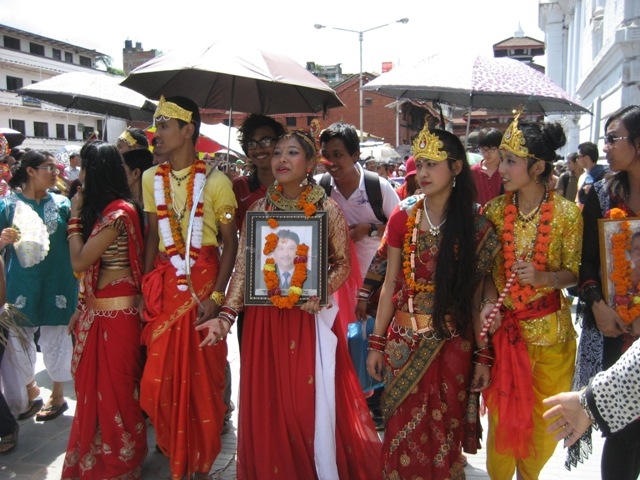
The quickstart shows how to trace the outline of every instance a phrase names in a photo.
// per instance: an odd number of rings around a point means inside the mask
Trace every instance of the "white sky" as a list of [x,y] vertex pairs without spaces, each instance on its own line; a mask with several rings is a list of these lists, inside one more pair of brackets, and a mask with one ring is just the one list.
[[[380,73],[382,61],[391,61],[395,66],[412,63],[434,53],[451,52],[453,62],[457,51],[470,50],[479,54],[492,55],[492,45],[513,35],[520,23],[525,35],[544,41],[544,36],[538,27],[538,0],[367,0],[327,0],[314,2],[270,0],[223,0],[129,1],[117,0],[95,3],[56,2],[49,0],[0,0],[0,23],[104,53],[112,57],[114,67],[122,69],[122,50],[126,39],[141,43],[144,50],[156,49],[163,51],[195,45],[204,46],[223,36],[230,36],[240,42],[253,42],[263,49],[289,56],[302,65],[309,61],[324,65],[342,63],[344,73],[357,73],[359,69],[359,34],[328,29],[313,29],[316,23],[359,31],[408,17],[408,24],[393,24],[364,34],[363,49],[363,70]],[[536,62],[545,64],[544,57],[537,57]]]

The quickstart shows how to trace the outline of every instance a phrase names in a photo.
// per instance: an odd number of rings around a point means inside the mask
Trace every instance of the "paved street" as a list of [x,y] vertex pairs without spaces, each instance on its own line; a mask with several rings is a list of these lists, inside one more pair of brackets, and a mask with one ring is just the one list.
[[[70,408],[64,415],[51,422],[36,422],[32,419],[22,421],[18,447],[14,452],[0,457],[0,479],[40,480],[47,479],[59,479],[73,414],[75,410],[75,397],[73,393],[73,386],[70,382],[65,387]],[[564,450],[559,447],[541,474],[540,480],[596,480],[600,478],[599,467],[603,441],[597,433],[594,442],[594,452],[591,458],[578,468],[569,472],[564,467]],[[211,479],[236,479],[236,440],[235,429],[223,436],[223,448],[211,471]],[[170,479],[167,459],[155,450],[154,428],[148,428],[149,452],[144,465],[143,479]],[[483,448],[479,454],[468,456],[469,464],[466,470],[467,478],[471,480],[489,479],[485,468],[486,452]],[[236,336],[229,336],[229,359],[232,369],[234,398],[236,394],[239,375],[239,360]],[[47,399],[51,385],[39,355],[38,373],[36,378],[42,390],[42,397]],[[235,426],[237,423],[237,409],[232,417]],[[486,432],[486,416],[482,421]]]

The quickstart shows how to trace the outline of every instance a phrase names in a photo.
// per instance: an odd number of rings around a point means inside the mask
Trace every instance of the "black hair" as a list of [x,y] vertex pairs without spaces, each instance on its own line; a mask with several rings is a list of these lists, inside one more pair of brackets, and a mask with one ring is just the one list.
[[20,162],[16,163],[13,167],[11,173],[12,177],[8,182],[8,184],[12,189],[21,188],[29,182],[29,176],[26,168],[37,168],[46,162],[50,154],[33,150],[30,150],[23,155]]
[[446,205],[446,221],[441,229],[443,234],[438,253],[434,281],[436,286],[433,313],[434,328],[439,335],[447,335],[446,314],[453,314],[457,330],[461,332],[466,330],[472,322],[472,302],[468,301],[473,297],[477,283],[469,270],[470,266],[476,265],[476,236],[474,216],[475,212],[474,208],[476,195],[476,189],[468,161],[465,148],[457,136],[445,130],[434,129],[430,132],[434,134],[443,142],[443,149],[447,152],[449,168],[453,170],[454,163],[459,160],[463,168],[455,178],[456,185],[452,190]]
[[83,226],[83,237],[86,242],[97,220],[102,216],[102,212],[108,204],[117,199],[125,200],[134,206],[138,212],[142,227],[142,213],[131,192],[124,169],[122,157],[115,146],[106,142],[98,141],[85,143],[81,150],[81,168],[84,172],[83,204],[80,216]]
[[336,139],[342,140],[349,155],[353,155],[360,151],[359,137],[356,129],[353,125],[337,122],[331,125],[323,131],[320,136],[320,143],[324,144],[331,140]]
[[300,239],[297,233],[293,231],[286,229],[282,230],[278,230],[277,235],[279,240],[288,239],[294,242],[298,245],[300,244]]
[[149,147],[149,143],[148,138],[146,134],[143,129],[137,128],[127,128],[126,131],[136,140],[136,144],[142,147],[147,148]]
[[66,195],[70,200],[77,193],[77,189],[82,186],[82,183],[79,178],[75,178],[77,179],[73,180],[67,189],[66,194]]
[[503,133],[499,130],[495,128],[483,128],[478,133],[478,147],[483,148],[499,147],[502,141]]
[[124,152],[122,156],[124,162],[130,170],[139,169],[141,174],[147,169],[153,166],[153,154],[149,150],[145,148],[146,149],[135,149]]
[[[604,128],[605,134],[610,124],[614,121],[619,120],[628,132],[627,139],[618,141],[626,141],[635,149],[637,155],[637,142],[640,137],[640,105],[633,105],[621,108],[611,114],[607,120]],[[627,171],[621,171],[613,174],[610,179],[610,186],[608,187],[612,193],[622,198],[627,197],[630,193],[630,189],[628,175]]]
[[276,120],[268,116],[257,114],[250,114],[244,121],[238,130],[238,140],[245,154],[248,155],[248,150],[247,145],[256,130],[263,127],[271,128],[274,132],[275,139],[281,137],[286,131],[284,126]]
[[569,162],[575,162],[577,161],[578,153],[576,152],[571,152],[573,153],[569,153],[566,157],[566,163],[568,166]]
[[543,184],[550,176],[553,169],[553,163],[556,158],[556,150],[562,147],[566,142],[566,137],[562,127],[558,122],[541,124],[535,123],[524,122],[519,124],[519,128],[523,134],[528,152],[532,157],[528,157],[528,168],[530,168],[539,160],[545,161],[545,168],[540,176],[540,180]]
[[592,142],[585,142],[578,145],[578,151],[581,155],[589,157],[592,163],[597,163],[599,156],[599,152],[598,148],[596,144]]
[[[199,109],[196,103],[192,100],[186,97],[180,96],[173,96],[165,99],[166,102],[171,102],[192,113],[192,118],[191,122],[194,126],[194,133],[192,136],[192,142],[195,147],[199,136],[201,120]],[[187,123],[180,119],[176,119],[182,129]]]

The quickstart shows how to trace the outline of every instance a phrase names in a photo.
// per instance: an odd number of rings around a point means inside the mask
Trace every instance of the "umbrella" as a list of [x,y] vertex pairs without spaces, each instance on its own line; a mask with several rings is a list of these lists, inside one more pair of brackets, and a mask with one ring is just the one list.
[[209,124],[201,123],[200,130],[201,134],[208,136],[226,147],[238,156],[241,157],[245,156],[242,146],[238,140],[238,129],[234,127],[229,127],[226,125],[221,123],[217,124]]
[[122,78],[103,74],[96,74],[84,72],[70,72],[61,74],[22,88],[17,91],[22,95],[33,97],[68,109],[72,109],[135,121],[151,121],[156,106],[142,95],[119,84]]
[[474,107],[495,110],[512,111],[523,107],[526,112],[546,114],[555,113],[591,113],[547,76],[519,61],[504,57],[500,58],[466,55],[457,56],[453,59],[450,55],[436,54],[416,64],[399,67],[381,75],[364,86],[362,90],[373,91],[399,99],[403,98],[429,100],[468,108],[467,137],[469,130],[471,111]]
[[172,51],[154,58],[132,71],[121,84],[153,99],[178,95],[189,97],[201,108],[263,114],[267,115],[291,113],[310,113],[323,112],[330,108],[344,106],[333,89],[293,60],[284,56],[226,40],[219,40],[203,49],[192,46],[187,51]]
[[365,160],[369,158],[372,158],[376,160],[386,160],[399,159],[400,155],[392,148],[390,144],[386,143],[387,144],[383,144],[368,146],[360,146],[360,159]]
[[81,147],[76,145],[67,145],[60,148],[54,153],[54,157],[58,163],[60,163],[67,167],[69,166],[69,158],[72,153],[80,153]]
[[[196,143],[195,150],[200,154],[212,154],[222,149],[223,148],[221,144],[209,137],[201,133]],[[153,140],[156,129],[155,124],[145,129],[145,133],[148,139],[150,146]]]
[[399,67],[381,75],[364,86],[362,90],[373,91],[397,98],[424,99],[457,106],[509,111],[522,107],[528,112],[535,112],[544,114],[573,112],[578,113],[589,112],[558,85],[545,75],[522,62],[507,57],[499,58],[469,55],[453,58],[446,55],[436,54],[414,65]]
[[21,132],[10,128],[0,127],[0,132],[5,138],[7,140],[9,149],[13,148],[22,144],[26,136]]

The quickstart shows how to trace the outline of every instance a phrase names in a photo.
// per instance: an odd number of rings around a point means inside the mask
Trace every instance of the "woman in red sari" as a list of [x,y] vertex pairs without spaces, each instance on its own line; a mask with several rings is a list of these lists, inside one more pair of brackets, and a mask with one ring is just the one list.
[[456,136],[443,130],[430,131],[426,125],[413,144],[417,181],[423,194],[406,198],[392,213],[384,236],[387,246],[387,269],[380,296],[374,332],[369,338],[368,373],[379,381],[384,376],[385,392],[382,398],[382,410],[386,425],[383,447],[383,478],[396,480],[422,478],[436,480],[465,478],[462,450],[475,454],[477,447],[478,395],[469,392],[478,392],[489,386],[492,351],[486,339],[481,338],[478,312],[484,276],[488,274],[499,242],[490,222],[474,210],[475,190],[464,148]]
[[[326,211],[328,255],[327,290],[330,306],[321,309],[317,298],[310,297],[300,306],[295,305],[301,291],[311,286],[314,270],[307,271],[305,258],[319,248],[320,237],[301,243],[297,247],[294,271],[288,291],[280,291],[276,266],[265,263],[264,278],[270,300],[266,306],[244,306],[246,248],[240,248],[225,303],[219,316],[196,328],[209,330],[201,346],[216,344],[220,333],[226,334],[240,311],[245,311],[239,397],[238,462],[237,472],[239,480],[284,479],[372,479],[380,476],[380,443],[348,352],[345,327],[354,312],[357,284],[349,282],[351,259],[348,229],[345,218],[336,203],[325,195],[324,190],[313,183],[312,174],[316,160],[315,143],[307,133],[296,131],[283,135],[278,141],[271,162],[276,183],[270,186],[265,197],[253,204],[249,211],[271,212],[276,211],[297,211],[311,218],[318,211]],[[265,248],[274,250],[281,241],[276,234],[279,228],[272,216],[269,223],[273,230],[266,238]],[[245,224],[239,243],[244,246],[250,226]]]
[[143,462],[147,452],[146,429],[138,398],[142,364],[140,342],[141,324],[138,308],[142,270],[143,238],[140,212],[130,191],[121,157],[116,148],[105,142],[86,143],[81,152],[82,160],[80,177],[85,187],[73,197],[68,232],[72,268],[80,275],[80,292],[78,309],[70,321],[69,331],[75,333],[76,339],[72,362],[77,402],[62,474],[63,479],[140,478]]

